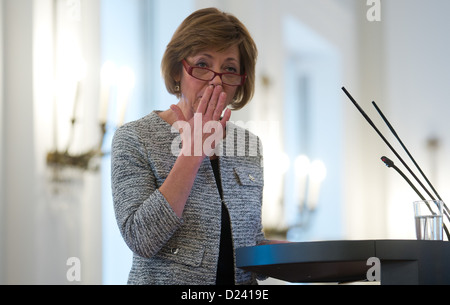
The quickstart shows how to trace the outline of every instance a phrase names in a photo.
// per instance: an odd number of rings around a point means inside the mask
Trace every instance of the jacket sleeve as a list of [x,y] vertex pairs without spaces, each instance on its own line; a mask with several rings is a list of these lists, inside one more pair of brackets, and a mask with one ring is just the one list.
[[150,165],[148,152],[133,127],[129,125],[124,125],[116,131],[113,139],[111,153],[111,182],[115,214],[119,229],[127,245],[133,252],[142,257],[149,258],[156,254],[164,245],[181,225],[182,221],[175,213],[167,201],[157,188],[155,176]]

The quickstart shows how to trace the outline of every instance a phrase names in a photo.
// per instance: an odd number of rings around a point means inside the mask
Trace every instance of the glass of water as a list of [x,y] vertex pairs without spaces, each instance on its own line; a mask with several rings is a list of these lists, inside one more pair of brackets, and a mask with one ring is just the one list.
[[415,222],[417,239],[420,240],[443,240],[443,215],[442,211],[443,207],[443,202],[439,200],[426,200],[424,201],[416,201],[413,203],[414,207]]

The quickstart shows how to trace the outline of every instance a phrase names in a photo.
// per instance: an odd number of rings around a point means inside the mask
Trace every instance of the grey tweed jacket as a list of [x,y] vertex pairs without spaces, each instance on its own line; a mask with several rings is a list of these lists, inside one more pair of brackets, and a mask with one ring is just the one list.
[[[215,284],[221,231],[221,200],[217,187],[209,158],[205,158],[199,170],[181,218],[177,217],[159,189],[176,161],[176,156],[171,152],[171,148],[179,133],[171,129],[170,125],[159,117],[158,112],[153,112],[143,118],[125,125],[118,129],[114,135],[112,147],[112,191],[116,218],[121,233],[126,243],[133,253],[133,259],[128,284]],[[219,164],[224,203],[230,214],[232,236],[234,248],[257,245],[265,241],[261,221],[261,210],[263,182],[262,156],[258,138],[246,131],[246,137],[242,137],[243,129],[232,124],[232,128],[227,127],[227,137],[222,143]],[[256,275],[235,267],[235,284],[256,284]],[[245,147],[246,154],[242,156],[242,147]],[[231,129],[235,133],[228,133]]]

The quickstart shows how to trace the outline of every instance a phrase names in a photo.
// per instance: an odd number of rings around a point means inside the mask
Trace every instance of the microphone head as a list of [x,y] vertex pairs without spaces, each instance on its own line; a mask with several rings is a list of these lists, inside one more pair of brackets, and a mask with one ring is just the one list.
[[389,168],[394,166],[394,162],[388,158],[384,156],[382,157],[381,158],[381,159],[385,164],[388,168],[389,166]]

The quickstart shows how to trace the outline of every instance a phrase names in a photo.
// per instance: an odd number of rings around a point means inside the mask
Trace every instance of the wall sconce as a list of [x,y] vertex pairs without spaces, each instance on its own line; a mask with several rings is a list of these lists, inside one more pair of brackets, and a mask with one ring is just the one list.
[[[106,131],[106,124],[102,122],[100,126],[101,134],[101,139],[99,145],[83,153],[79,154],[73,154],[69,153],[68,147],[66,150],[62,151],[55,150],[48,152],[46,160],[48,165],[56,168],[71,167],[80,169],[85,170],[97,170],[100,168],[98,166],[92,167],[90,165],[92,159],[96,157],[101,157],[106,154],[104,154],[101,149]],[[72,134],[75,127],[76,120],[72,118],[71,123],[71,132]]]
[[[87,74],[87,66],[82,54],[82,33],[81,2],[78,0],[52,0],[52,6],[53,22],[51,28],[53,40],[50,45],[53,58],[53,120],[53,149],[47,152],[46,159],[47,165],[53,168],[53,181],[62,181],[58,174],[62,168],[70,167],[85,170],[97,169],[98,167],[91,167],[91,161],[94,157],[103,155],[101,148],[106,130],[106,125],[101,122],[99,128],[101,135],[100,143],[82,153],[75,154],[71,152],[74,140],[75,130],[79,122],[77,119],[77,109],[79,105],[83,80]],[[59,137],[60,133],[66,135],[66,131],[68,135],[66,147],[61,148]],[[66,125],[68,122],[70,126]]]
[[[100,143],[96,146],[83,153],[76,154],[70,153],[70,149],[73,143],[74,136],[77,123],[76,113],[80,98],[81,84],[86,74],[86,65],[81,58],[76,61],[77,65],[72,65],[63,67],[64,72],[60,75],[58,87],[60,88],[59,92],[56,96],[56,101],[54,107],[54,131],[55,145],[54,150],[47,153],[46,160],[48,165],[56,168],[71,167],[86,170],[97,170],[99,166],[95,167],[90,166],[91,160],[95,157],[104,155],[101,150],[106,130],[106,122],[100,122],[99,130],[101,133]],[[66,147],[63,151],[57,149],[58,137],[57,132],[59,123],[57,110],[58,106],[57,101],[66,101],[73,100],[72,114],[70,120],[69,140]],[[73,76],[75,77],[66,77],[67,75]]]
[[[47,153],[47,165],[57,168],[65,168],[69,167],[84,170],[92,170],[97,171],[99,166],[92,166],[91,161],[98,157],[102,157],[107,154],[102,151],[102,147],[104,142],[107,126],[109,105],[112,98],[113,87],[117,87],[116,94],[116,106],[118,111],[117,126],[121,126],[124,121],[129,99],[135,83],[135,79],[133,71],[128,67],[123,67],[118,70],[112,62],[106,62],[101,69],[101,80],[99,112],[99,122],[100,140],[98,144],[83,153],[73,154],[69,150],[73,141],[73,137],[77,122],[76,115],[76,109],[78,103],[81,79],[77,81],[76,90],[73,106],[73,114],[70,123],[70,134],[68,144],[65,150],[61,151],[55,149]],[[56,118],[54,122],[59,122]]]

